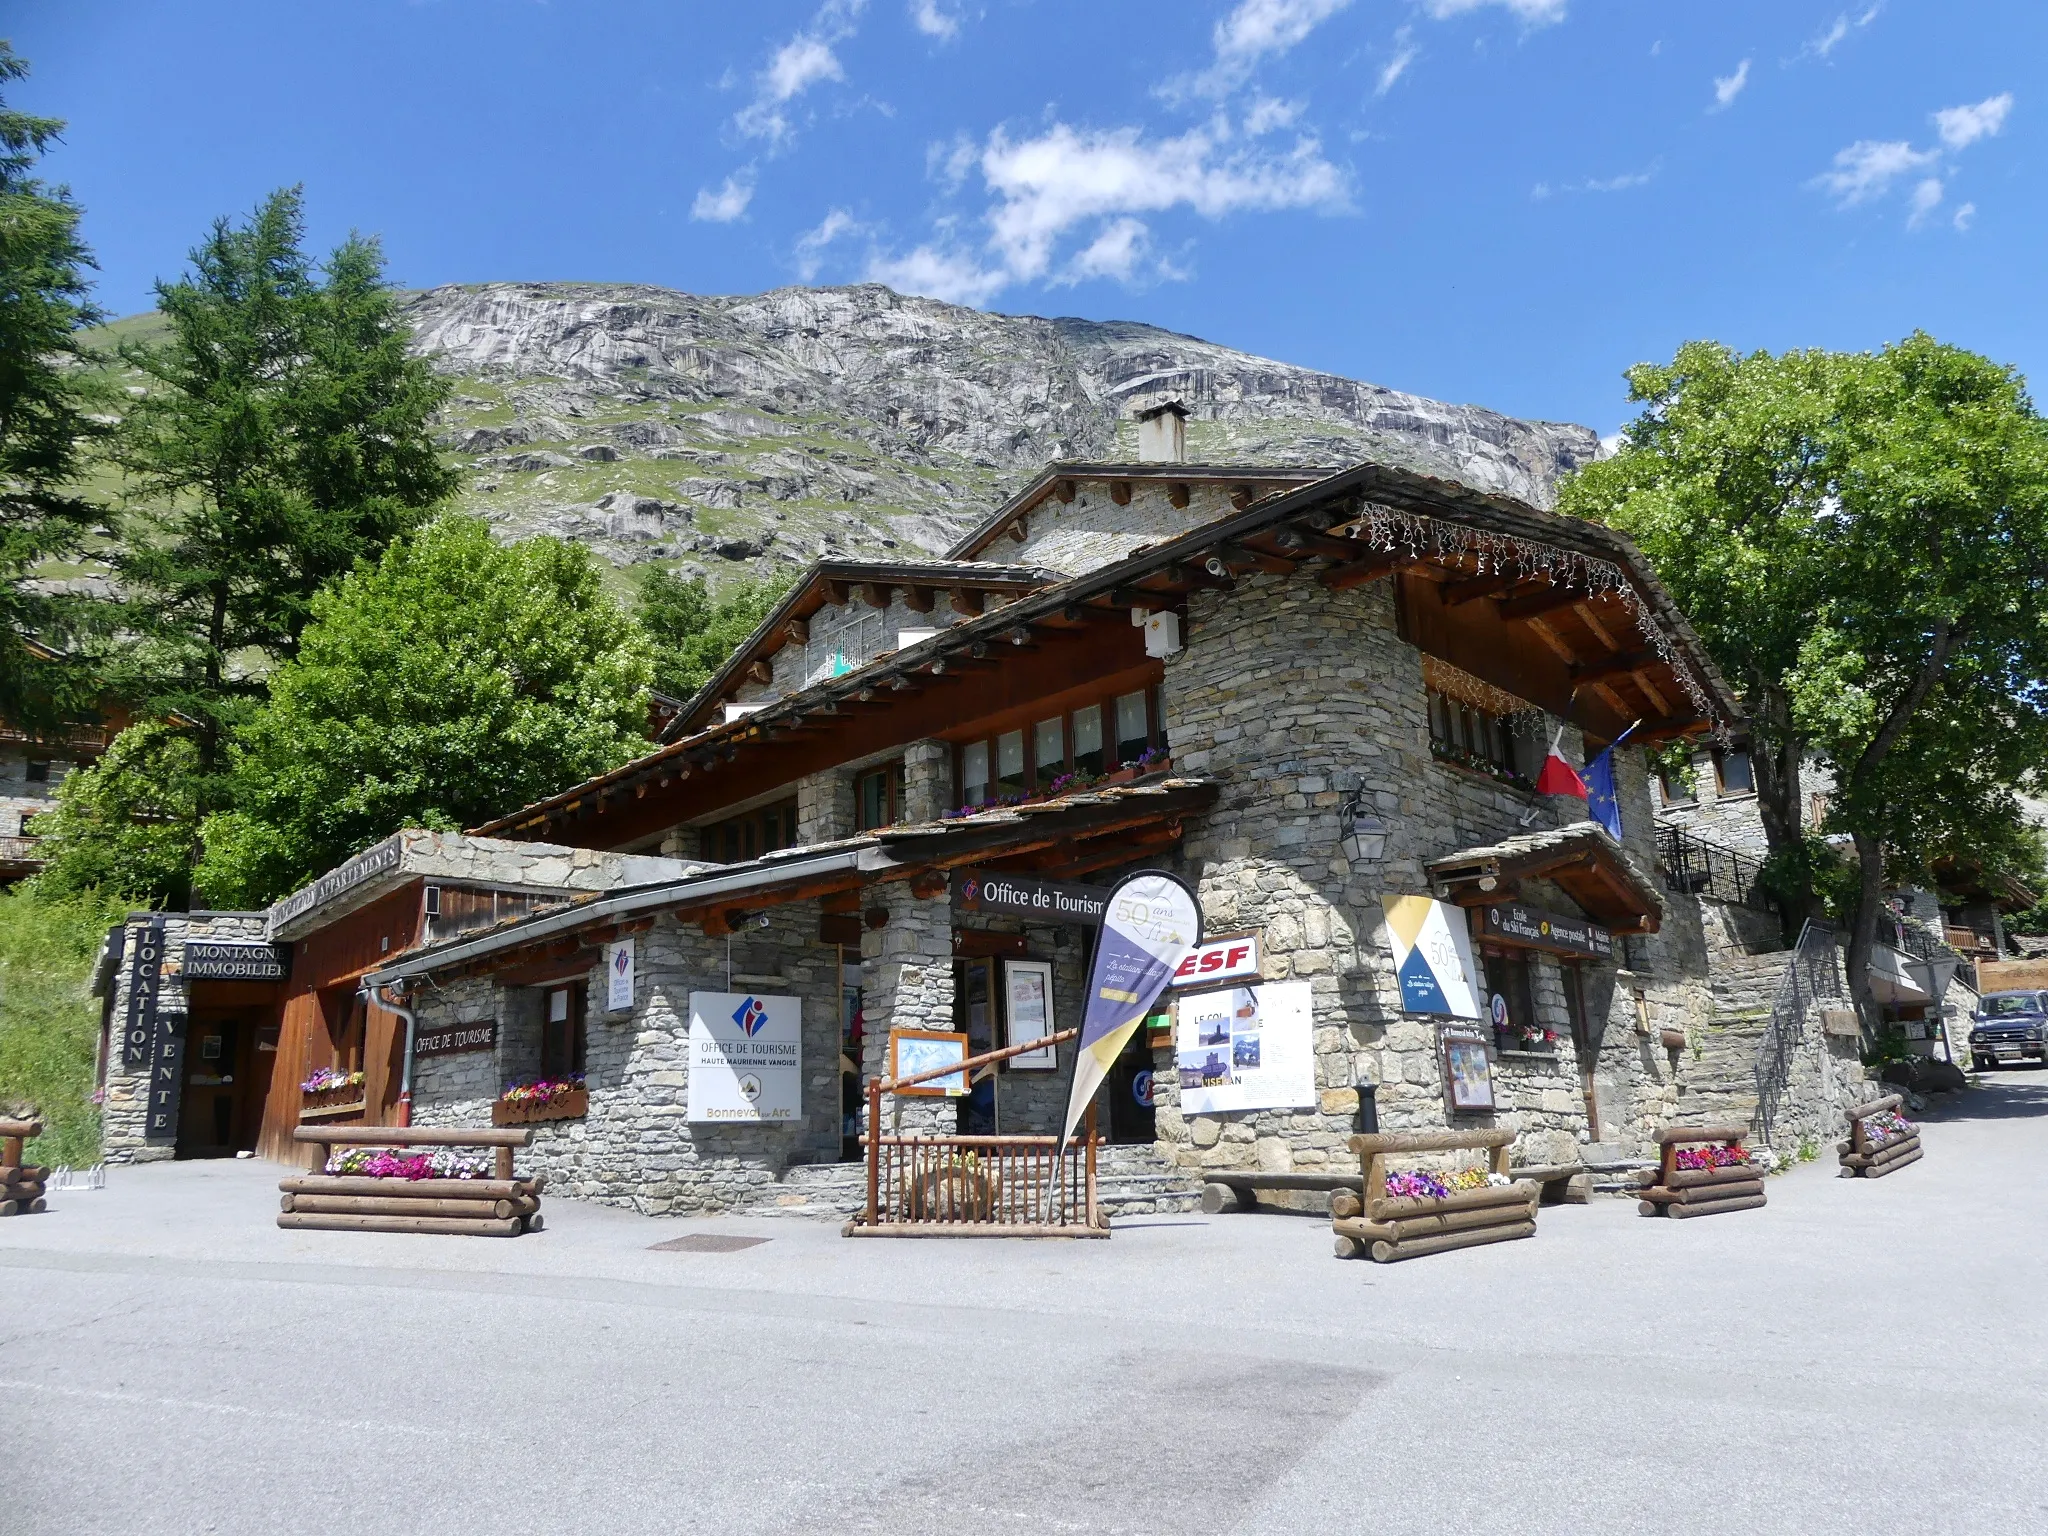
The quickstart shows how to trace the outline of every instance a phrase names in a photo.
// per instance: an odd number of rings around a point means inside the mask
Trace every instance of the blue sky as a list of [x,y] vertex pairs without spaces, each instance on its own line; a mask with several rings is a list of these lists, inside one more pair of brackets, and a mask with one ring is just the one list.
[[1143,320],[1240,348],[1417,392],[1612,430],[1628,416],[1620,370],[1702,336],[1745,348],[1872,347],[1917,327],[2043,375],[2048,9],[2036,0],[1189,0],[833,0],[745,5],[614,0],[182,0],[182,4],[9,0],[3,26],[35,71],[11,99],[71,123],[48,168],[82,201],[109,311],[138,310],[217,214],[245,211],[273,186],[304,182],[314,240],[327,245],[352,226],[383,237],[394,277],[413,286],[494,279],[639,281],[710,293],[869,279],[1006,311]]

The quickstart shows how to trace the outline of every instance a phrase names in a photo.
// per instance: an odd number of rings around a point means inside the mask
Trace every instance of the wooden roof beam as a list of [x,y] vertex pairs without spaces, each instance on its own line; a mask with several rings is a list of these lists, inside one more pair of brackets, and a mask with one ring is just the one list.
[[887,609],[890,605],[894,586],[889,582],[874,581],[861,583],[859,589],[861,597],[867,605],[877,609]]
[[929,586],[912,586],[905,589],[904,599],[905,607],[912,612],[929,613],[933,611],[936,599],[936,590]]
[[1662,660],[1655,651],[1648,649],[1625,652],[1572,667],[1571,678],[1574,683],[1589,683],[1633,674],[1648,666],[1657,664]]
[[949,605],[955,613],[968,618],[978,617],[984,611],[984,594],[978,589],[962,586],[949,589]]
[[1501,618],[1510,621],[1521,620],[1539,616],[1587,601],[1587,594],[1561,585],[1554,585],[1522,595],[1500,600],[1498,610]]
[[1342,591],[1380,579],[1412,563],[1411,557],[1397,553],[1380,553],[1366,559],[1333,566],[1319,573],[1317,581],[1331,591]]
[[1171,482],[1168,487],[1168,499],[1171,506],[1178,510],[1184,510],[1189,506],[1191,498],[1191,488],[1187,482]]
[[1522,580],[1521,576],[1497,572],[1448,582],[1440,589],[1440,598],[1445,607],[1453,607],[1484,598],[1498,598],[1510,595]]
[[1293,525],[1278,530],[1271,539],[1276,547],[1284,552],[1319,555],[1343,563],[1350,563],[1371,551],[1363,549],[1358,541],[1336,537],[1320,531]]

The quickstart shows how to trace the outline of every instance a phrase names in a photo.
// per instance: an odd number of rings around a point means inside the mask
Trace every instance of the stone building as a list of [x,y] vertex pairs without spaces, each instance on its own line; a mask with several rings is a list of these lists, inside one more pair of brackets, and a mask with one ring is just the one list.
[[[1126,871],[1164,868],[1196,890],[1227,995],[1191,977],[1138,1033],[1099,1093],[1095,1122],[1124,1166],[1168,1184],[1213,1167],[1332,1171],[1354,1165],[1347,1139],[1365,1127],[1505,1126],[1521,1161],[1617,1162],[1644,1152],[1658,1127],[1720,1108],[1749,1063],[1709,1073],[1714,968],[1739,924],[1658,870],[1644,743],[1709,736],[1737,723],[1725,685],[1639,553],[1614,531],[1385,466],[1286,470],[1177,463],[1170,422],[1152,427],[1144,463],[1054,464],[939,561],[820,563],[801,580],[643,758],[443,844],[600,860],[577,887],[527,871],[535,901],[453,934],[427,926],[429,880],[380,874],[381,950],[333,916],[346,868],[264,917],[267,938],[294,942],[296,1016],[331,1021],[299,1030],[291,1077],[326,1064],[348,988],[411,1064],[409,1111],[422,1124],[480,1124],[512,1112],[536,1125],[528,1160],[559,1191],[656,1211],[799,1207],[855,1169],[868,1085],[925,1036],[951,1037],[969,1054],[1036,1041],[1079,1022],[1104,892]],[[934,1135],[1057,1131],[1074,1062],[1071,1041],[1001,1063],[963,1096],[890,1098],[887,1128]],[[1614,758],[1621,838],[1586,820],[1584,800],[1535,793],[1548,749],[1581,763],[1640,722]],[[1799,1018],[1819,1124],[1864,1090],[1851,1050],[1815,1037]],[[1441,1008],[1410,995],[1400,967],[1425,951],[1390,914],[1422,914],[1447,991]],[[389,1070],[356,1112],[371,1123],[398,1112]]]

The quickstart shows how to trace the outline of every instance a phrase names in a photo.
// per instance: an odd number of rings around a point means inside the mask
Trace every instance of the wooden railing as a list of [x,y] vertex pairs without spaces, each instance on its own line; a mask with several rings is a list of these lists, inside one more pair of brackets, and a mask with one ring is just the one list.
[[932,1080],[970,1073],[1003,1060],[1074,1038],[1078,1031],[1070,1030],[895,1080],[869,1079],[865,1151],[867,1182],[865,1208],[845,1229],[848,1235],[1072,1236],[1107,1237],[1109,1229],[1097,1205],[1097,1137],[1095,1109],[1091,1104],[1081,1136],[1062,1149],[1054,1136],[901,1135],[882,1131],[882,1095]]

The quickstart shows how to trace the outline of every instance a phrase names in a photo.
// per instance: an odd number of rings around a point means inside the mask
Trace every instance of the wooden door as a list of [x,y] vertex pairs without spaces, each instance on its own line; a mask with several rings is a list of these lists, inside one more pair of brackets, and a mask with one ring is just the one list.
[[1602,1140],[1595,1072],[1598,1043],[1593,1039],[1585,1002],[1582,967],[1577,963],[1566,962],[1559,964],[1590,1139],[1597,1142]]

